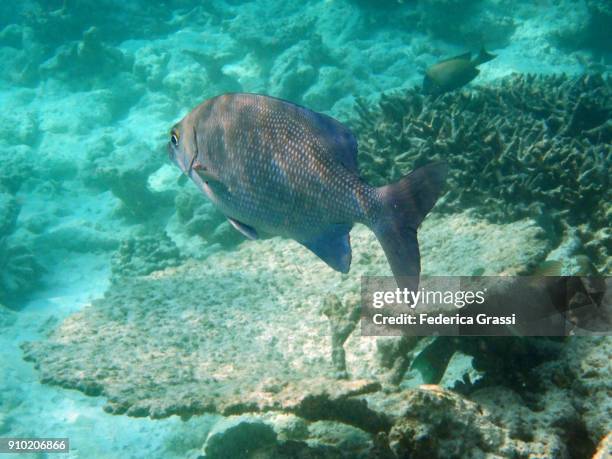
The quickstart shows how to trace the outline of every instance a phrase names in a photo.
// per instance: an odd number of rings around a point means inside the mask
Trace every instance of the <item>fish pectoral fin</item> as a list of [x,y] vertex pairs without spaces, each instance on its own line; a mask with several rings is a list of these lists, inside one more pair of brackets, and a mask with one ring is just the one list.
[[227,192],[231,191],[221,180],[219,176],[215,173],[207,169],[199,169],[194,171],[204,183],[204,185],[215,192]]
[[206,168],[202,168],[198,169],[194,169],[197,174],[200,178],[206,182],[222,183],[221,182],[221,181],[217,174]]
[[250,226],[229,217],[227,217],[230,224],[237,230],[249,239],[254,240],[258,239],[258,234],[256,230]]
[[353,225],[338,224],[331,227],[316,237],[300,243],[311,251],[335,270],[344,273],[348,273],[351,262],[351,252],[349,231]]

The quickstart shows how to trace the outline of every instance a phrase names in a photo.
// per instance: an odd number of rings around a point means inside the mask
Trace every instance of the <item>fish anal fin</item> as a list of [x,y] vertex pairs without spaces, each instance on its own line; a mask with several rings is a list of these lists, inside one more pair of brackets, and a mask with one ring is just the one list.
[[256,230],[252,227],[229,217],[227,217],[230,224],[237,230],[249,239],[254,240],[258,239],[258,234]]
[[306,247],[332,268],[337,271],[344,273],[348,273],[352,258],[349,232],[352,225],[342,224],[332,225],[332,226],[317,236],[307,241],[300,242]]

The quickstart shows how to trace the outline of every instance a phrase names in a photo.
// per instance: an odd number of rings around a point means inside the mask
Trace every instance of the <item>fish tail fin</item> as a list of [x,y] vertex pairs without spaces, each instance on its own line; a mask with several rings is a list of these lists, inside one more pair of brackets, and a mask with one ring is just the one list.
[[495,54],[490,53],[485,50],[484,46],[482,46],[478,55],[474,60],[473,63],[476,67],[497,57],[497,55]]
[[407,288],[414,291],[418,288],[418,277],[420,273],[420,257],[417,236],[417,228],[437,201],[444,183],[448,168],[445,163],[433,163],[415,170],[395,183],[384,186],[377,189],[381,200],[382,208],[377,217],[371,226],[384,251],[399,288]]

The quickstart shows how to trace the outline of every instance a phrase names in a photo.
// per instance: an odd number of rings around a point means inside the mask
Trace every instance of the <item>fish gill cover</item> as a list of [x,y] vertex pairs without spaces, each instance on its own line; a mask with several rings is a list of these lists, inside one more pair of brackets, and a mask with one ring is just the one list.
[[[351,233],[355,248],[351,275],[338,274],[295,244],[281,239],[247,242],[193,186],[177,184],[178,173],[168,164],[165,149],[171,126],[200,101],[228,91],[258,92],[284,98],[347,123],[358,139],[360,173],[374,185],[383,185],[432,160],[443,159],[451,165],[447,192],[420,229],[424,274],[527,274],[546,260],[563,260],[563,273],[579,272],[585,266],[610,274],[610,63],[612,9],[608,0],[498,1],[425,0],[417,2],[352,0],[262,1],[27,0],[0,4],[0,304],[0,345],[0,437],[66,432],[80,456],[121,457],[334,457],[465,457],[471,454],[523,457],[606,457],[610,439],[610,337],[557,340],[361,337],[355,319],[360,274],[390,274],[384,256],[372,235],[359,226]],[[469,51],[475,54],[482,45],[497,55],[468,86],[434,99],[418,94],[426,69],[440,60]],[[101,398],[108,413],[169,418],[155,423],[104,414],[96,399]],[[65,387],[96,396],[90,401]],[[24,356],[36,366],[35,372],[20,360]],[[211,428],[218,419],[207,412],[229,416]],[[175,413],[191,421],[173,423]]]

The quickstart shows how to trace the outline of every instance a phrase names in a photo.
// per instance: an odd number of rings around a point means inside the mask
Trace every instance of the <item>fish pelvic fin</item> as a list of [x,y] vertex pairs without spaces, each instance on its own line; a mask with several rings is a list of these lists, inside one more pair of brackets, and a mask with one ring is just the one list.
[[479,54],[476,57],[473,62],[473,65],[476,67],[497,57],[497,56],[498,55],[487,52],[484,47],[481,47]]
[[257,231],[252,227],[239,221],[229,217],[227,217],[230,224],[238,231],[246,237],[251,240],[255,240],[259,238]]
[[412,172],[395,183],[381,187],[377,189],[381,202],[382,207],[371,227],[384,251],[398,286],[414,291],[418,288],[420,269],[420,256],[417,235],[417,229],[427,214],[435,204],[440,194],[446,178],[448,168],[445,163],[432,163]]

